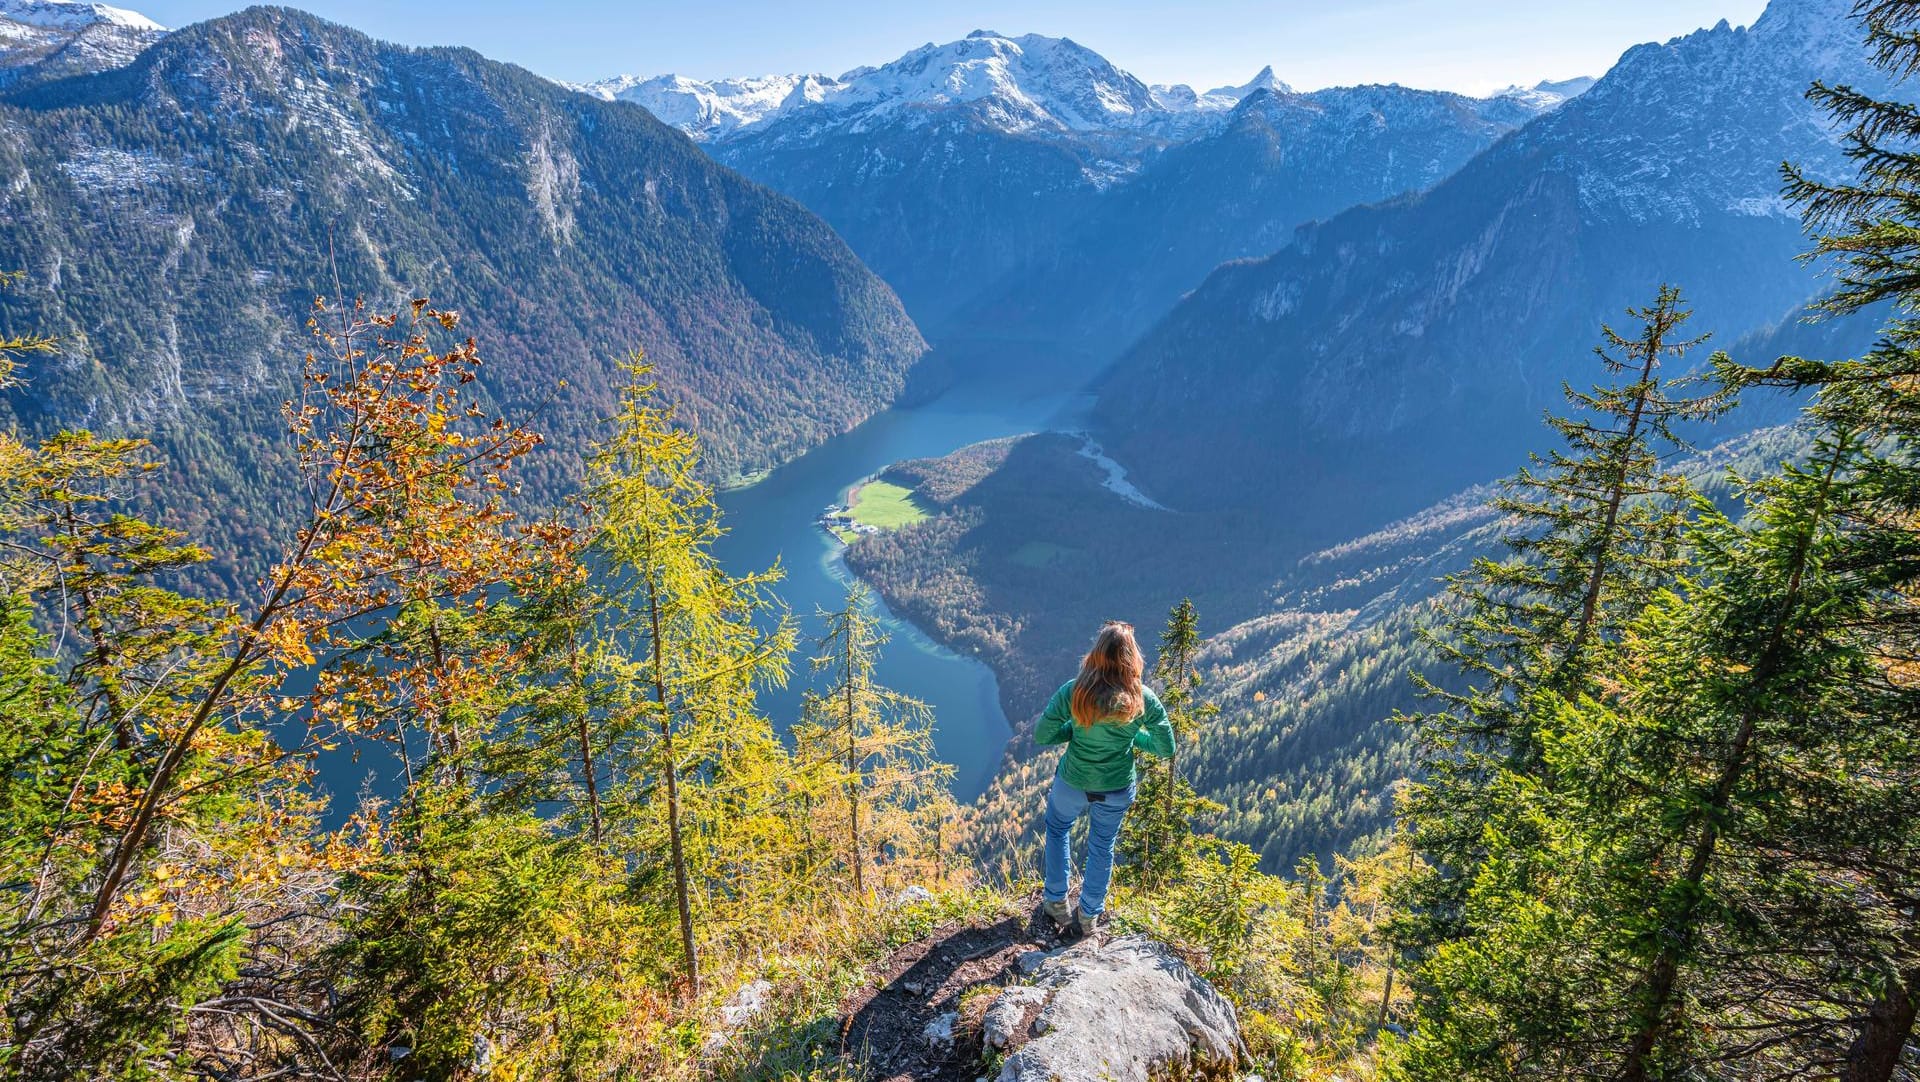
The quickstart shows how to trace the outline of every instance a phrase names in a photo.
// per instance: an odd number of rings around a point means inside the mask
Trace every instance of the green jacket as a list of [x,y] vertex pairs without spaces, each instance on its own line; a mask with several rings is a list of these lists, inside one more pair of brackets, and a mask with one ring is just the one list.
[[1161,702],[1151,689],[1144,688],[1144,707],[1140,715],[1128,721],[1101,721],[1084,728],[1077,725],[1070,712],[1074,681],[1069,681],[1056,691],[1035,726],[1034,737],[1038,745],[1068,744],[1057,772],[1070,785],[1087,792],[1110,792],[1126,789],[1135,782],[1134,747],[1160,758],[1170,758],[1175,750],[1174,735]]

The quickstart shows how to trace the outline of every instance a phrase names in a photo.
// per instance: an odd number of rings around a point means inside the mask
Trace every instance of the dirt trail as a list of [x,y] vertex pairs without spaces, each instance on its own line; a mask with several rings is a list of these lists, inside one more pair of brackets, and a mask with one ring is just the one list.
[[968,990],[985,985],[999,987],[1019,982],[1018,958],[1028,951],[1054,949],[1070,941],[1058,936],[1052,922],[1041,914],[1037,896],[1021,906],[1020,912],[991,923],[959,925],[939,929],[933,936],[902,947],[871,968],[872,981],[842,1004],[842,1052],[866,1067],[868,1077],[880,1082],[972,1082],[983,1075],[980,1016],[991,996],[977,996],[953,1026],[951,1043],[943,1046],[927,1039],[928,1026],[951,1012],[959,1011]]

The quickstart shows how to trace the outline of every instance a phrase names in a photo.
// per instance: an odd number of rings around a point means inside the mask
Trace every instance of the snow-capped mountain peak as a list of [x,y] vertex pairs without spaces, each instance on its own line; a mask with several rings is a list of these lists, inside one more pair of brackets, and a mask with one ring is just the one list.
[[165,27],[137,12],[82,0],[0,0],[0,86],[12,87],[82,73],[107,70],[127,64],[143,50],[168,32]]
[[887,113],[916,106],[948,106],[978,103],[987,115],[1011,128],[1056,127],[1079,131],[1129,127],[1138,118],[1157,109],[1152,92],[1137,79],[1115,67],[1102,56],[1068,39],[1031,34],[1013,37],[979,29],[956,42],[925,45],[886,65],[853,73],[821,100],[835,112]]
[[1236,86],[1219,87],[1207,92],[1203,97],[1208,98],[1229,99],[1236,103],[1258,90],[1271,90],[1277,93],[1290,93],[1291,89],[1287,84],[1278,80],[1271,65],[1263,67],[1249,82]]
[[606,100],[624,100],[639,104],[659,119],[699,139],[720,138],[744,126],[758,124],[788,109],[802,107],[821,98],[837,81],[825,76],[774,75],[706,81],[671,74],[648,78],[621,76],[575,87]]
[[959,41],[928,43],[884,65],[858,67],[836,78],[824,75],[784,75],[705,81],[670,75],[650,78],[623,76],[575,87],[602,98],[633,101],[698,139],[716,139],[799,112],[817,113],[823,123],[867,120],[922,109],[969,106],[1007,130],[1103,131],[1144,126],[1168,111],[1148,87],[1095,52],[1071,40],[1037,35],[1010,36],[978,29]]
[[164,32],[166,28],[137,12],[83,0],[0,0],[0,21],[9,21],[46,30],[74,32],[102,24],[139,32]]
[[[699,140],[718,140],[777,125],[781,138],[805,139],[828,129],[865,130],[882,123],[924,124],[941,113],[959,111],[1006,132],[1052,132],[1067,137],[1179,139],[1217,127],[1246,99],[1263,92],[1285,97],[1296,93],[1266,65],[1246,83],[1197,92],[1185,84],[1147,86],[1097,53],[1068,38],[1031,34],[1012,36],[981,28],[954,42],[925,44],[882,66],[859,66],[840,75],[779,75],[706,81],[670,75],[647,78],[624,76],[575,87],[603,98],[633,101]],[[1495,98],[1510,98],[1528,113],[1544,112],[1585,90],[1593,80],[1577,79],[1503,91]]]
[[1544,80],[1530,87],[1515,84],[1497,91],[1489,97],[1510,99],[1521,103],[1535,110],[1544,112],[1584,93],[1596,83],[1595,77],[1582,76],[1563,80]]
[[1155,85],[1152,89],[1156,101],[1164,109],[1174,113],[1208,114],[1229,112],[1251,95],[1264,89],[1277,94],[1291,94],[1293,89],[1278,79],[1268,64],[1248,82],[1237,86],[1223,86],[1201,93],[1196,92],[1187,84]]

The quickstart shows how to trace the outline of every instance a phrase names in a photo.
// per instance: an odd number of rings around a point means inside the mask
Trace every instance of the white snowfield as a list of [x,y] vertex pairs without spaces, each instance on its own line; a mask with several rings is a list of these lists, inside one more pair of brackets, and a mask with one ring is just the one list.
[[[858,68],[840,75],[776,75],[706,81],[671,74],[648,78],[625,75],[575,87],[605,99],[633,101],[698,140],[716,140],[776,120],[806,118],[820,127],[851,125],[857,129],[919,110],[977,104],[985,116],[1007,131],[1049,130],[1085,133],[1137,132],[1177,137],[1202,130],[1256,92],[1294,93],[1268,66],[1246,83],[1199,92],[1184,84],[1150,86],[1071,39],[1028,34],[1012,38],[981,29],[956,42],[924,45],[883,66]],[[1575,79],[1498,92],[1493,98],[1509,98],[1543,112],[1587,89],[1592,79]]]
[[787,106],[789,97],[795,97],[796,103],[823,100],[837,81],[825,76],[774,75],[706,81],[675,75],[651,77],[621,76],[577,87],[606,100],[626,100],[640,105],[663,121],[697,138],[717,138],[771,117]]
[[164,32],[165,27],[137,12],[82,0],[0,0],[0,19],[49,30],[73,32],[95,25],[104,24],[143,32]]
[[22,71],[40,64],[52,74],[106,70],[129,63],[141,50],[167,33],[166,28],[139,13],[107,5],[69,0],[0,0],[0,86],[9,82]]

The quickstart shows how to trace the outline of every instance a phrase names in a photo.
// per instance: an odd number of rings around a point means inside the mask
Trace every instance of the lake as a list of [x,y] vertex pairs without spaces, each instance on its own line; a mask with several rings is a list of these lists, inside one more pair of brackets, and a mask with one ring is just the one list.
[[[805,660],[824,627],[816,612],[841,606],[851,577],[841,556],[842,546],[815,522],[828,504],[843,502],[849,487],[900,460],[940,456],[975,442],[1052,428],[1075,427],[1091,402],[1086,394],[1060,392],[1043,380],[995,380],[989,388],[976,379],[953,388],[924,405],[886,410],[747,487],[719,494],[727,532],[717,551],[730,572],[742,574],[782,562],[786,578],[774,589],[796,616],[803,641],[788,688],[763,691],[760,703],[784,732],[800,714],[801,697],[812,679]],[[983,663],[940,646],[875,600],[891,639],[884,649],[875,676],[883,685],[931,705],[935,719],[934,739],[940,759],[955,766],[954,796],[965,802],[982,792],[996,770],[1011,728],[999,702],[995,676]]]
[[[773,591],[792,609],[802,637],[787,688],[762,690],[759,704],[784,734],[800,716],[801,698],[812,677],[807,660],[824,629],[816,611],[842,606],[849,577],[838,542],[816,523],[826,504],[842,502],[849,487],[900,460],[943,455],[974,442],[1047,429],[1079,427],[1091,403],[1091,395],[1061,389],[1074,382],[1046,364],[972,366],[962,382],[921,405],[887,410],[747,487],[718,494],[727,532],[716,548],[728,571],[739,574],[763,570],[779,560],[786,575]],[[927,703],[934,711],[936,748],[941,760],[955,765],[953,795],[964,802],[982,793],[994,773],[1011,730],[999,702],[996,678],[983,663],[943,648],[874,601],[892,641],[885,645],[875,676],[883,685]],[[324,820],[330,829],[343,822],[360,790],[393,796],[400,785],[395,757],[372,743],[339,747],[318,757],[321,786],[335,798]]]

